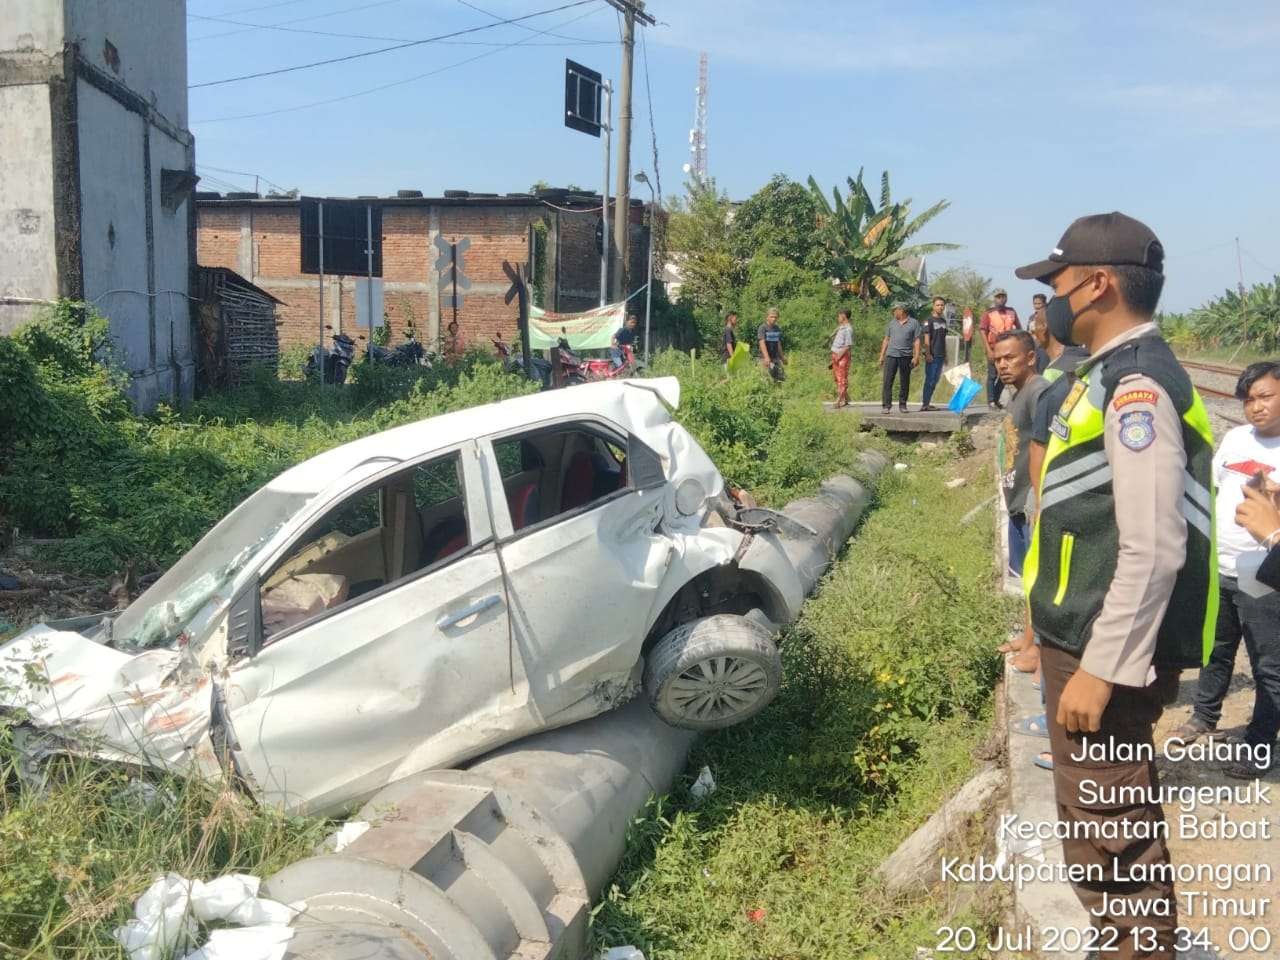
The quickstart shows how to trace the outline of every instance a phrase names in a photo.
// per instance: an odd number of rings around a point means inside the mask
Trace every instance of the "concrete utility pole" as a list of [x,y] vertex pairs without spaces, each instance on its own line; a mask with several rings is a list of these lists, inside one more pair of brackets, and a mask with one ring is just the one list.
[[618,164],[616,184],[616,209],[613,240],[619,260],[612,286],[612,299],[616,302],[622,301],[627,295],[629,256],[630,147],[631,143],[634,36],[635,23],[638,18],[643,24],[652,25],[657,21],[644,11],[644,0],[606,0],[624,15],[622,43],[622,68],[620,78],[620,99],[618,121]]

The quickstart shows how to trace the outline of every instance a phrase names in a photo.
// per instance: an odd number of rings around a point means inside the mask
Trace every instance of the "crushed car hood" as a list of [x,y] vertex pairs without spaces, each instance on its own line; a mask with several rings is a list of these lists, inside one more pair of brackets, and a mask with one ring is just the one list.
[[212,678],[206,674],[186,683],[173,679],[182,654],[171,650],[154,650],[135,655],[111,649],[75,633],[38,624],[0,648],[0,696],[5,707],[22,711],[34,726],[60,740],[61,751],[95,756],[177,772],[216,775],[219,769],[209,736]]

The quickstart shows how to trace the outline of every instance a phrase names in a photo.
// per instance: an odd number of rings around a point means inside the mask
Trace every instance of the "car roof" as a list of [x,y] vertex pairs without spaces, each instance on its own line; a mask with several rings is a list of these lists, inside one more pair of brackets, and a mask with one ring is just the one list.
[[598,382],[548,391],[451,412],[393,428],[338,446],[292,467],[272,480],[266,487],[291,492],[318,493],[355,468],[371,461],[405,461],[470,440],[557,419],[578,416],[603,416],[631,432],[639,431],[645,422],[651,423],[657,407],[665,415],[664,405],[675,408],[679,401],[679,382],[673,377]]

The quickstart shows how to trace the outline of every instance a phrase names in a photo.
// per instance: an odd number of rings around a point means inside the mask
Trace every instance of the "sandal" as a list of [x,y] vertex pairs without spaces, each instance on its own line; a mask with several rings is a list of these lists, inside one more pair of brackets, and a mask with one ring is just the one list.
[[1015,726],[1014,732],[1029,736],[1048,738],[1047,718],[1045,713],[1037,716],[1024,718]]
[[1051,753],[1046,750],[1033,759],[1033,765],[1039,768],[1050,771],[1054,770],[1054,765]]

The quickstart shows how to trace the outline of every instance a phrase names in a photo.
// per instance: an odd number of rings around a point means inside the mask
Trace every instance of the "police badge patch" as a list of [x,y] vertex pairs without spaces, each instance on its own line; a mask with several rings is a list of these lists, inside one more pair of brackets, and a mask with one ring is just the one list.
[[1134,411],[1120,415],[1120,441],[1127,448],[1136,452],[1144,450],[1152,444],[1156,435],[1154,424],[1154,414],[1143,411]]

